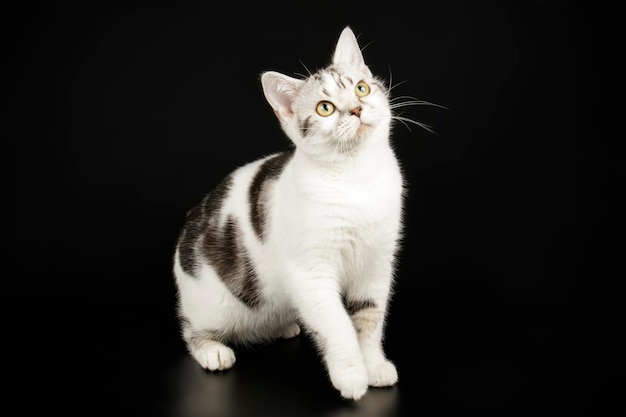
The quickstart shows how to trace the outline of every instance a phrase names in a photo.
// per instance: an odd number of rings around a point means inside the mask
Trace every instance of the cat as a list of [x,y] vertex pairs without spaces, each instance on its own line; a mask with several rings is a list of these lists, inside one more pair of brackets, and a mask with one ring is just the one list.
[[264,95],[274,112],[284,133],[293,142],[288,150],[272,154],[238,167],[188,212],[176,244],[173,265],[177,294],[177,310],[182,337],[190,354],[202,367],[211,371],[226,371],[236,363],[233,347],[298,336],[302,329],[314,342],[331,383],[344,399],[358,400],[372,387],[393,386],[399,381],[396,367],[386,356],[383,347],[384,331],[394,286],[397,261],[403,233],[403,204],[406,188],[402,170],[390,142],[392,121],[406,119],[391,113],[399,104],[390,99],[390,90],[382,79],[374,76],[365,62],[354,32],[347,25],[340,34],[329,65],[313,73],[297,79],[271,70],[259,75]]

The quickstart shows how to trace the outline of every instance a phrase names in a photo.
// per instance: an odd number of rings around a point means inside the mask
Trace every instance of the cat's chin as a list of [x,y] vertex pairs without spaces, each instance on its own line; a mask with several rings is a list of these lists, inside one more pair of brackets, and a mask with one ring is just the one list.
[[364,137],[370,132],[372,127],[370,125],[363,123],[357,128],[356,133],[356,135],[358,139],[362,139]]

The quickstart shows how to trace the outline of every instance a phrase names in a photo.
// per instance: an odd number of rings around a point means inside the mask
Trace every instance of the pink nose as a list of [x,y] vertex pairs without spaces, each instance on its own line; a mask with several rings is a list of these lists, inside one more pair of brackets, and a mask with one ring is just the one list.
[[353,109],[351,113],[352,114],[358,117],[360,117],[361,111],[361,107],[356,107],[358,108]]

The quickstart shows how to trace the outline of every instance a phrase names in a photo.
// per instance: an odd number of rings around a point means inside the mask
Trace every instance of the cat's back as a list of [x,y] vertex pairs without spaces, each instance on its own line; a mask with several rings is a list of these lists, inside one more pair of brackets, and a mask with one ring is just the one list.
[[223,205],[223,211],[240,219],[243,224],[247,224],[252,231],[261,241],[266,233],[265,228],[268,221],[269,209],[273,199],[272,194],[273,188],[293,156],[294,150],[275,153],[244,165],[235,170],[230,176],[232,184],[229,194]]
[[188,211],[186,221],[179,239],[179,246],[184,247],[189,246],[189,252],[198,247],[199,239],[207,240],[213,237],[217,242],[219,233],[223,232],[225,227],[229,227],[239,234],[255,234],[261,239],[265,233],[265,226],[267,222],[268,210],[272,198],[271,193],[274,184],[279,178],[288,162],[292,159],[293,149],[281,152],[277,152],[240,166],[227,175],[215,188],[209,191],[197,205]]

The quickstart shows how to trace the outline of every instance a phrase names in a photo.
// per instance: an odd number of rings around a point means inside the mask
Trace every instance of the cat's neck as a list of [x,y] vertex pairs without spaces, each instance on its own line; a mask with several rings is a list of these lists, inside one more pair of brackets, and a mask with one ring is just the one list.
[[391,151],[390,144],[390,126],[386,123],[381,123],[377,126],[372,128],[368,136],[361,138],[359,143],[354,146],[330,145],[326,144],[315,148],[308,146],[307,151],[302,153],[313,167],[325,170],[341,171],[353,167],[358,166],[363,163],[370,164],[370,160],[388,153]]
[[296,149],[294,156],[294,161],[297,168],[296,172],[308,176],[314,176],[331,177],[348,179],[365,179],[371,176],[375,176],[382,171],[390,169],[396,170],[397,164],[397,160],[394,152],[389,143],[389,136],[388,134],[383,138],[377,138],[378,140],[372,141],[359,148],[357,152],[340,155],[310,155]]

